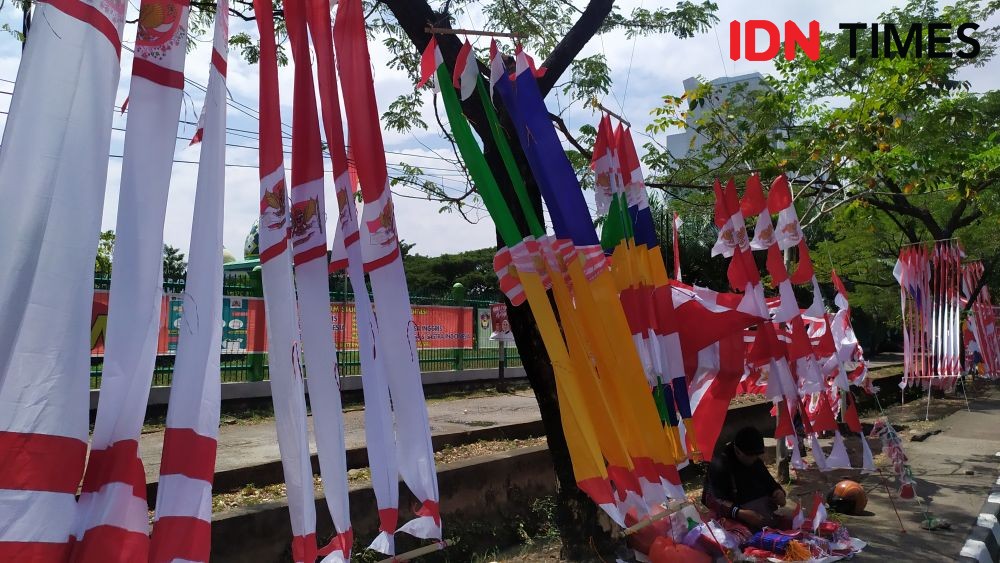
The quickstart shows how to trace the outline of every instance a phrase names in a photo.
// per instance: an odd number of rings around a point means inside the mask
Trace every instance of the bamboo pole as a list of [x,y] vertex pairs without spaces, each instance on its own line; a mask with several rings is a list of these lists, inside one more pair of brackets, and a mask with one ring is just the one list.
[[410,561],[424,555],[439,551],[457,544],[459,540],[454,539],[443,540],[430,544],[381,560],[379,563],[392,563]]
[[475,30],[463,29],[443,28],[427,26],[425,32],[433,34],[444,34],[459,35],[457,34],[495,37],[499,37],[521,39],[526,38],[527,34]]

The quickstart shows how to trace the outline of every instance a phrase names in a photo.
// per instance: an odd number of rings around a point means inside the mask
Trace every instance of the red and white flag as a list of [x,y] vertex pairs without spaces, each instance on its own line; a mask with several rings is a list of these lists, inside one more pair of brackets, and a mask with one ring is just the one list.
[[[437,44],[436,37],[432,36],[421,56],[420,67],[420,79],[416,85],[416,88],[421,88],[431,80],[439,67],[443,62],[443,57]],[[440,87],[435,80],[434,87],[436,90]]]
[[334,30],[334,41],[339,57],[346,115],[358,162],[358,171],[364,203],[361,225],[361,245],[374,296],[376,315],[379,325],[380,349],[388,352],[382,355],[389,378],[395,422],[399,471],[407,486],[420,502],[414,518],[398,530],[426,539],[441,537],[438,484],[415,339],[416,335],[401,258],[376,101],[363,14],[360,0],[342,0],[339,5]]
[[292,133],[291,241],[295,268],[295,282],[306,371],[309,375],[309,386],[318,456],[325,498],[336,531],[329,561],[349,561],[351,542],[344,541],[352,536],[349,505],[346,454],[336,348],[331,335],[333,331],[329,287],[329,263],[327,255],[326,210],[322,148],[307,29],[306,3],[301,0],[284,1],[286,27],[295,64]]
[[158,347],[162,294],[162,265],[163,231],[183,88],[189,6],[185,3],[159,0],[144,0],[140,5],[131,81],[116,225],[115,264],[112,275],[100,402],[94,426],[89,460],[79,500],[77,540],[71,560],[79,562],[148,558],[149,524],[143,465],[138,453],[138,442],[144,418]]
[[805,518],[803,510],[800,502],[796,502],[796,506],[792,516],[792,530],[800,530],[805,522]]
[[466,40],[461,48],[457,57],[454,69],[453,85],[460,90],[460,96],[462,100],[468,99],[475,91],[479,76],[478,62],[471,44]]
[[182,314],[161,459],[155,518],[152,532],[149,561],[153,563],[168,563],[176,560],[208,562],[211,544],[211,497],[220,411],[220,343],[222,336],[222,252],[225,173],[226,85],[226,64],[228,52],[228,1],[221,0],[215,15],[213,50],[205,102],[200,116],[198,134],[201,150]]
[[822,523],[826,522],[828,515],[827,510],[822,496],[818,491],[814,493],[813,502],[814,502],[811,520],[811,524],[813,533],[816,533]]
[[22,53],[0,150],[0,196],[11,208],[0,227],[0,260],[6,268],[0,282],[0,461],[0,561],[67,561],[71,549],[76,521],[76,492],[84,472],[89,428],[88,371],[90,363],[90,326],[93,297],[93,271],[104,202],[114,102],[119,81],[121,36],[127,4],[123,1],[106,2],[71,0],[63,2],[39,2],[33,6],[36,25]]
[[674,211],[672,224],[673,230],[673,251],[674,273],[674,278],[678,281],[682,281],[682,275],[680,259],[679,230],[683,223],[678,214]]
[[260,117],[259,124],[260,222],[259,226],[260,254],[267,324],[269,369],[278,440],[286,486],[292,535],[292,559],[297,562],[314,562],[317,556],[315,499],[313,477],[309,448],[304,385],[300,364],[301,352],[289,236],[291,226],[282,147],[277,63],[272,4],[267,0],[255,0],[254,5],[260,37]]

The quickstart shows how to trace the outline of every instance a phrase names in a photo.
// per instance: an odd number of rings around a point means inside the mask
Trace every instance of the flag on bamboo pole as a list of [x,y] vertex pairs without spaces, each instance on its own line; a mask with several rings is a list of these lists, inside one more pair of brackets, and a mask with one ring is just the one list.
[[[442,92],[447,115],[457,144],[476,185],[504,240],[510,247],[501,249],[495,261],[502,286],[516,304],[527,300],[538,322],[543,341],[553,362],[562,421],[578,486],[617,522],[624,526],[623,513],[618,504],[637,493],[630,459],[623,453],[615,423],[593,389],[596,384],[592,366],[579,361],[587,356],[579,352],[581,344],[579,335],[573,328],[564,333],[575,353],[572,360],[543,287],[553,287],[553,278],[563,279],[561,273],[549,276],[551,264],[561,259],[553,250],[572,246],[547,239],[533,209],[528,205],[523,206],[532,234],[523,240],[467,121],[463,118],[456,93],[446,87]],[[498,146],[506,164],[511,154],[497,124],[491,103],[480,82],[477,87]],[[571,327],[576,325],[570,318],[574,314],[565,283],[555,283],[555,293],[564,323]],[[521,194],[525,188],[516,167],[508,166],[512,183],[523,205],[527,200]],[[448,84],[449,79],[446,67],[442,64],[438,70],[438,81]],[[611,489],[612,475],[619,494],[615,495]],[[596,425],[591,419],[591,413],[603,422]],[[605,467],[605,458],[610,465]]]
[[673,236],[673,251],[674,273],[674,278],[678,281],[682,281],[682,275],[680,259],[679,230],[683,223],[676,211],[673,214],[672,228]]
[[116,558],[148,558],[149,532],[144,469],[137,450],[156,358],[162,298],[162,266],[163,230],[180,107],[183,94],[188,6],[159,0],[141,2],[129,95],[130,105],[125,136],[116,228],[115,257],[110,296],[100,403],[96,415],[89,459],[79,499],[77,541],[73,549],[73,562],[104,561]]
[[[599,326],[590,325],[590,338],[599,339],[601,331],[610,340],[608,345],[619,353],[618,362],[614,367],[618,375],[609,381],[614,411],[626,420],[625,430],[639,435],[634,442],[629,442],[629,452],[637,452],[637,467],[649,458],[660,471],[661,484],[675,495],[678,482],[672,452],[677,449],[665,428],[656,433],[652,429],[661,427],[653,400],[621,403],[627,397],[641,396],[648,388],[620,301],[614,278],[609,270],[601,267],[592,270],[589,276],[584,272],[582,258],[567,264],[576,296],[590,291],[599,310],[586,312],[591,319],[600,318]],[[533,74],[527,71],[528,66],[522,65],[523,69],[515,78],[517,85],[501,80],[495,85],[511,114],[519,140],[547,203],[557,237],[572,240],[579,256],[589,256],[592,249],[600,251],[598,240],[574,172],[559,144]]]
[[[339,212],[329,268],[331,272],[346,270],[355,296],[355,320],[357,324],[358,344],[365,401],[365,435],[372,481],[379,518],[379,533],[369,548],[383,553],[395,554],[393,537],[398,519],[398,473],[387,375],[380,355],[376,353],[378,327],[374,317],[363,270],[358,219],[353,192],[354,185],[345,143],[338,90],[329,3],[324,0],[307,0],[307,25],[315,47],[318,86],[324,129],[331,160],[335,194]],[[340,551],[344,559],[349,558],[353,540],[353,530],[342,531],[338,528],[337,533],[328,545],[318,551],[321,556]]]
[[228,48],[228,1],[221,0],[215,15],[213,43],[208,85],[196,135],[201,147],[189,257],[179,335],[160,465],[155,518],[152,532],[149,559],[150,563],[166,563],[176,560],[208,562],[211,544],[211,502],[220,411],[220,353],[223,279],[222,272],[224,187],[225,182],[226,76]]
[[35,26],[24,46],[0,149],[0,194],[4,201],[17,202],[17,211],[0,223],[0,259],[7,269],[0,280],[0,425],[0,561],[65,561],[69,557],[76,525],[76,494],[84,470],[88,438],[88,391],[89,341],[94,268],[106,185],[113,107],[119,79],[121,37],[127,3],[120,1],[92,4],[74,0],[66,2],[41,2],[34,5]]
[[278,440],[287,492],[292,534],[292,557],[297,562],[312,562],[317,558],[315,500],[312,468],[310,462],[305,397],[300,363],[301,353],[289,239],[291,226],[282,147],[277,63],[272,4],[265,0],[255,0],[254,5],[261,45],[259,66],[260,70],[259,170],[260,176],[260,254],[267,324],[269,369]]
[[320,470],[326,503],[334,525],[336,548],[328,561],[347,561],[350,556],[351,542],[346,541],[352,534],[349,504],[346,455],[336,347],[330,335],[333,331],[329,287],[329,262],[327,253],[326,212],[322,148],[307,29],[305,0],[284,0],[285,20],[295,66],[292,129],[292,154],[290,228],[296,290],[306,371],[309,376],[309,389]]
[[415,338],[415,330],[402,263],[371,71],[371,65],[360,0],[346,0],[339,3],[334,30],[334,41],[339,57],[345,107],[364,201],[361,225],[361,241],[364,260],[373,291],[381,348],[389,352],[383,356],[388,375],[395,421],[399,470],[404,482],[420,503],[415,518],[398,529],[424,539],[441,538],[438,484]]

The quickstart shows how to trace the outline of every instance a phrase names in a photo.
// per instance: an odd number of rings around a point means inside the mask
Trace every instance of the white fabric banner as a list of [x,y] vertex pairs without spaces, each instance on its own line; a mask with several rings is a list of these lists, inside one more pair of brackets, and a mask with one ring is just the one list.
[[164,442],[150,552],[150,562],[169,562],[177,558],[207,562],[210,554],[211,522],[211,495],[220,413],[220,342],[222,337],[223,239],[226,138],[226,68],[228,52],[228,0],[220,0],[215,16],[213,45],[207,91],[195,138],[201,142],[201,147],[188,265]]
[[[105,451],[128,449],[139,440],[155,363],[158,340],[162,297],[162,264],[163,230],[184,81],[183,71],[186,56],[188,4],[174,1],[144,0],[140,7],[130,87],[128,119],[125,136],[112,274],[100,399],[91,446],[91,459]],[[81,499],[75,561],[106,557],[113,553],[126,558],[147,556],[148,542],[126,541],[124,535],[112,541],[88,538],[87,531],[103,524],[148,535],[148,515],[132,515],[127,522],[112,523],[117,516],[112,506],[124,499],[115,499],[115,490],[102,491],[128,473],[120,468],[142,465],[137,453],[108,455],[103,463],[89,462]],[[132,494],[145,505],[145,487],[132,487]],[[83,500],[89,495],[94,496],[84,505]]]
[[[120,71],[119,54],[126,2],[39,1],[34,8],[35,26],[30,33],[21,58],[0,152],[0,198],[16,204],[0,226],[0,257],[5,269],[0,281],[0,432],[12,439],[0,441],[0,460],[18,457],[22,472],[0,476],[0,560],[19,561],[66,559],[76,518],[75,496],[84,468],[89,427],[88,400],[89,337],[93,291],[93,271],[104,202],[113,109]],[[59,479],[45,478],[54,463],[61,469]],[[82,11],[92,12],[88,22],[75,16]]]

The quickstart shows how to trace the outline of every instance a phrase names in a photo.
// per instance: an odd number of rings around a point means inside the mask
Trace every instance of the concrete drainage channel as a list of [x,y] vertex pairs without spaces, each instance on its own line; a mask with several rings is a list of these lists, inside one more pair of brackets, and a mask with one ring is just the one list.
[[[998,477],[991,490],[961,550],[957,561],[961,563],[987,563],[1000,561],[1000,525],[997,520],[1000,516],[1000,477]],[[1000,459],[1000,451],[995,454]]]
[[[535,446],[439,465],[438,473],[441,513],[448,536],[475,528],[480,532],[484,530],[510,528],[510,522],[529,517],[535,500],[556,493],[556,483],[550,455],[545,446]],[[211,562],[273,562],[290,560],[291,531],[286,501],[279,501],[234,509],[213,516]],[[483,440],[520,439],[545,436],[541,420],[525,423],[485,428],[433,437],[435,452],[445,447],[468,444]],[[763,402],[730,408],[718,442],[725,443],[744,425],[753,425],[769,436],[774,430],[774,420],[770,414],[771,403]],[[247,483],[258,485],[280,483],[283,479],[280,461],[217,473],[215,480],[215,491],[233,490]],[[354,535],[358,539],[374,537],[378,530],[377,508],[373,491],[369,486],[359,486],[351,489],[349,501]],[[317,499],[317,536],[323,540],[331,536],[333,528],[323,496]],[[400,486],[400,523],[407,521],[418,503],[404,486]],[[367,467],[367,453],[364,447],[347,451],[349,469]],[[494,546],[514,545],[521,539],[513,532],[510,537],[495,537]],[[418,544],[402,533],[397,539],[397,550],[401,551]],[[685,481],[698,478],[690,465],[681,472]],[[880,378],[879,385],[891,386],[898,382],[899,376]],[[147,499],[156,499],[155,483],[149,483]],[[313,456],[314,471],[318,472],[317,457]],[[1000,514],[1000,492],[995,507]]]

